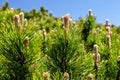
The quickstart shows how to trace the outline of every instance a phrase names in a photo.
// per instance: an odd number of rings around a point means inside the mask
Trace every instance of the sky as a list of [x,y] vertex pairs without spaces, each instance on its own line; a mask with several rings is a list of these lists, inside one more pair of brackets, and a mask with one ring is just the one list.
[[39,11],[41,6],[43,6],[50,12],[55,16],[58,17],[60,17],[67,13],[71,13],[70,14],[74,21],[75,20],[79,20],[80,17],[84,17],[88,14],[88,10],[91,9],[92,9],[94,15],[97,16],[97,21],[98,23],[102,23],[104,24],[106,19],[109,19],[110,23],[113,24],[117,25],[118,27],[120,24],[120,0],[0,0],[0,7],[2,7],[5,1],[9,2],[9,4],[11,8],[16,8],[14,9],[20,8],[25,11],[29,11],[33,9],[37,9]]

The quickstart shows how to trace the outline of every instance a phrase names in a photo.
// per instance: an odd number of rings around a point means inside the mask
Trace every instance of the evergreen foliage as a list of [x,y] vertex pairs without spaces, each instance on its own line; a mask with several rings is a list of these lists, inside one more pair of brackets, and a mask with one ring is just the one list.
[[[41,7],[39,12],[35,9],[34,9],[29,12],[25,12],[20,9],[11,9],[9,8],[9,4],[6,2],[0,10],[0,65],[0,80],[89,80],[119,80],[120,78],[120,36],[119,38],[120,32],[120,27],[116,27],[115,25],[110,26],[108,23],[104,24],[98,24],[96,21],[96,17],[93,17],[95,16],[91,14],[91,9],[89,12],[89,16],[84,17],[86,18],[81,18],[80,21],[73,21],[68,14],[62,17],[62,19],[60,18],[54,17],[51,12],[50,14],[48,11],[45,7]],[[95,46],[92,45],[97,45],[97,49]]]

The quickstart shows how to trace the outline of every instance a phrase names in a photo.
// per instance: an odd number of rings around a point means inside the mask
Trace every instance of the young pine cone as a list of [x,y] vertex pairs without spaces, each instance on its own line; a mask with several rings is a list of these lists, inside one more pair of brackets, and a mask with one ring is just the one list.
[[69,80],[69,75],[66,71],[64,74],[64,80]]
[[44,72],[43,74],[44,80],[50,80],[50,74],[48,72]]
[[21,11],[19,15],[21,24],[24,23],[24,13],[22,12]]
[[28,50],[29,48],[29,38],[30,37],[26,36],[24,41],[25,45],[25,49]]
[[89,73],[91,74],[88,74],[88,80],[93,80],[93,74]]
[[15,15],[14,18],[15,26],[18,27],[19,25],[19,19],[20,21],[19,15]]
[[89,16],[93,16],[92,11],[93,10],[89,9]]

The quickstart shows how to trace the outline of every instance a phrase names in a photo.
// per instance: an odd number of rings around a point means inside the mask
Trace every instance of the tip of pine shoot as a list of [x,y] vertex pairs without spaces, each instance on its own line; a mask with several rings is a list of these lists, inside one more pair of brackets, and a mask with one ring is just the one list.
[[92,9],[89,9],[89,12],[92,12]]
[[93,79],[93,74],[89,73],[88,75],[88,79],[91,80]]
[[25,12],[20,12],[19,15],[23,15],[24,13]]
[[95,48],[98,48],[98,45],[96,44],[95,43],[93,47]]
[[107,22],[109,22],[109,19],[106,19]]
[[49,78],[50,74],[49,76],[49,72],[45,72],[44,71],[43,76],[45,79]]
[[66,71],[64,74],[64,76],[65,80],[68,80],[69,79],[69,75]]

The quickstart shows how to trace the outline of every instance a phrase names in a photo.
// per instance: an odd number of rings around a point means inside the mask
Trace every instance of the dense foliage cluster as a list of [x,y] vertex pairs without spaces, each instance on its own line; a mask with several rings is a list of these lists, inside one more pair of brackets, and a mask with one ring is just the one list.
[[120,31],[120,27],[116,27],[115,25],[110,25],[108,18],[105,23],[106,24],[98,24],[96,21],[96,17],[92,14],[92,10],[89,10],[89,11],[88,15],[84,18],[82,18],[78,21],[73,21],[70,16],[70,14],[65,15],[60,18],[55,17],[50,13],[43,7],[40,8],[40,12],[35,9],[34,9],[29,12],[25,12],[20,9],[16,9],[10,8],[8,3],[5,3],[1,9],[0,7],[0,65],[0,80],[120,80],[120,35],[119,37]]

